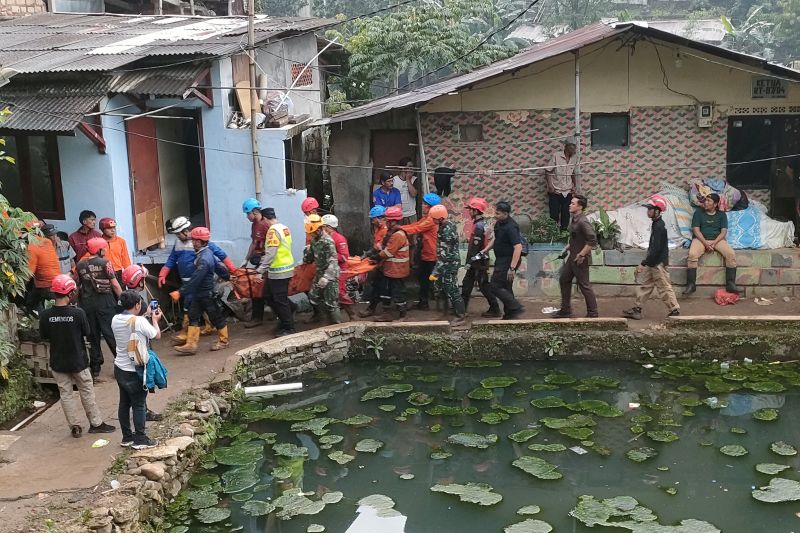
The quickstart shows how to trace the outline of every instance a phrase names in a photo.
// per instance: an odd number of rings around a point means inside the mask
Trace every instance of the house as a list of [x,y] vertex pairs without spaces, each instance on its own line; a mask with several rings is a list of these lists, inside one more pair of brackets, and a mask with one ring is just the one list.
[[0,0],[0,16],[23,16],[48,12],[57,13],[96,13],[145,14],[166,14],[219,16],[242,15],[246,14],[245,0],[63,0]]
[[[165,233],[165,221],[179,215],[189,216],[194,224],[209,226],[215,239],[239,262],[247,252],[250,228],[241,208],[243,199],[256,196],[250,127],[239,127],[241,114],[249,116],[249,68],[243,45],[247,40],[247,17],[206,18],[202,17],[42,14],[0,22],[0,66],[18,71],[0,91],[0,107],[8,107],[12,113],[0,124],[0,134],[6,138],[5,150],[16,158],[16,165],[0,165],[1,191],[11,202],[31,211],[69,233],[78,227],[79,211],[86,209],[117,219],[119,231],[140,263],[163,263],[174,237]],[[304,232],[300,203],[306,196],[306,171],[321,184],[321,145],[309,121],[322,117],[325,81],[318,63],[318,41],[315,31],[331,21],[313,18],[259,18],[256,22],[257,64],[261,77],[258,94],[273,105],[282,102],[283,115],[273,126],[257,130],[263,206],[274,206],[280,218],[297,234]],[[303,239],[296,239],[296,253],[300,253]]]
[[[395,164],[401,155],[415,157],[424,172],[441,166],[458,170],[452,188],[464,195],[481,195],[491,201],[512,200],[516,212],[533,216],[546,211],[546,192],[541,170],[564,137],[578,132],[581,140],[580,186],[593,207],[615,208],[644,198],[666,183],[684,186],[690,178],[721,177],[770,206],[774,217],[793,217],[793,189],[783,173],[785,162],[780,156],[800,153],[800,72],[750,56],[636,23],[596,23],[533,46],[506,60],[417,89],[377,100],[316,122],[330,128],[331,177],[336,213],[355,238],[367,230],[363,217],[370,205],[371,178],[381,169]],[[576,126],[576,106],[581,120]]]

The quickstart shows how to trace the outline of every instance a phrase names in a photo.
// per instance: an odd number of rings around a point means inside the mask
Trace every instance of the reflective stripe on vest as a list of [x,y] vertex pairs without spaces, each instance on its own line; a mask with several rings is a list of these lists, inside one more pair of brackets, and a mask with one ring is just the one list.
[[275,274],[284,273],[293,270],[294,266],[294,261],[291,250],[292,238],[288,229],[284,224],[276,223],[269,228],[275,230],[280,240],[276,256],[269,267],[268,271]]

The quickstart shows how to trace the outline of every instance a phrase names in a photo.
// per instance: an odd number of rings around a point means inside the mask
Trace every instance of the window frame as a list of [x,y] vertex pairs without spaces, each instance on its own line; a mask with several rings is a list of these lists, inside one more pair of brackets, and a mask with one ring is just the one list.
[[[2,136],[7,138],[14,137],[17,149],[16,160],[15,164],[18,170],[22,192],[23,205],[18,207],[35,214],[41,219],[47,219],[64,220],[65,216],[64,203],[57,135],[34,132]],[[34,200],[33,181],[31,173],[30,142],[29,137],[44,137],[47,150],[47,164],[53,184],[53,191],[55,206],[55,211],[45,211],[34,208]]]
[[[631,140],[630,136],[631,130],[631,121],[630,112],[614,112],[612,113],[591,113],[590,118],[590,126],[591,132],[590,145],[592,149],[609,150],[628,149],[631,145]],[[624,145],[610,144],[601,144],[595,141],[596,130],[598,129],[595,124],[595,118],[610,118],[612,117],[624,117],[626,120],[626,133],[625,137],[626,141]]]

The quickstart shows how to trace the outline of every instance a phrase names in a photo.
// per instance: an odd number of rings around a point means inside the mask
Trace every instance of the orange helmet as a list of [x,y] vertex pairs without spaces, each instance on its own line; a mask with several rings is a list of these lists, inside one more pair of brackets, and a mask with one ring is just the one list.
[[122,282],[128,288],[132,289],[137,287],[140,283],[149,273],[145,266],[134,264],[125,268],[122,273]]
[[434,220],[443,220],[448,218],[448,211],[444,205],[439,204],[432,207],[429,212],[429,216]]
[[102,249],[108,249],[108,242],[103,238],[99,237],[95,237],[88,240],[87,243],[87,248],[90,254],[95,255]]
[[193,240],[207,241],[211,241],[211,236],[210,231],[208,228],[200,226],[193,228],[190,235]]
[[305,232],[308,234],[312,234],[324,225],[322,218],[316,214],[312,214],[307,216],[305,220]]
[[403,216],[402,209],[400,206],[395,205],[386,209],[385,216],[386,220],[393,220],[398,221],[402,220]]
[[473,197],[468,201],[467,207],[474,209],[482,213],[486,212],[488,208],[488,203],[482,198],[477,197]]

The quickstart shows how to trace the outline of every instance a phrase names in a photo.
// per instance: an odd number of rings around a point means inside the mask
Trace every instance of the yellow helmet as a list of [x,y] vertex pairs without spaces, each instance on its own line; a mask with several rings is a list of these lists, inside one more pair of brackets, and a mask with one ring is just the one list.
[[305,219],[305,233],[309,234],[313,233],[323,226],[323,222],[321,217],[316,214],[310,214]]

